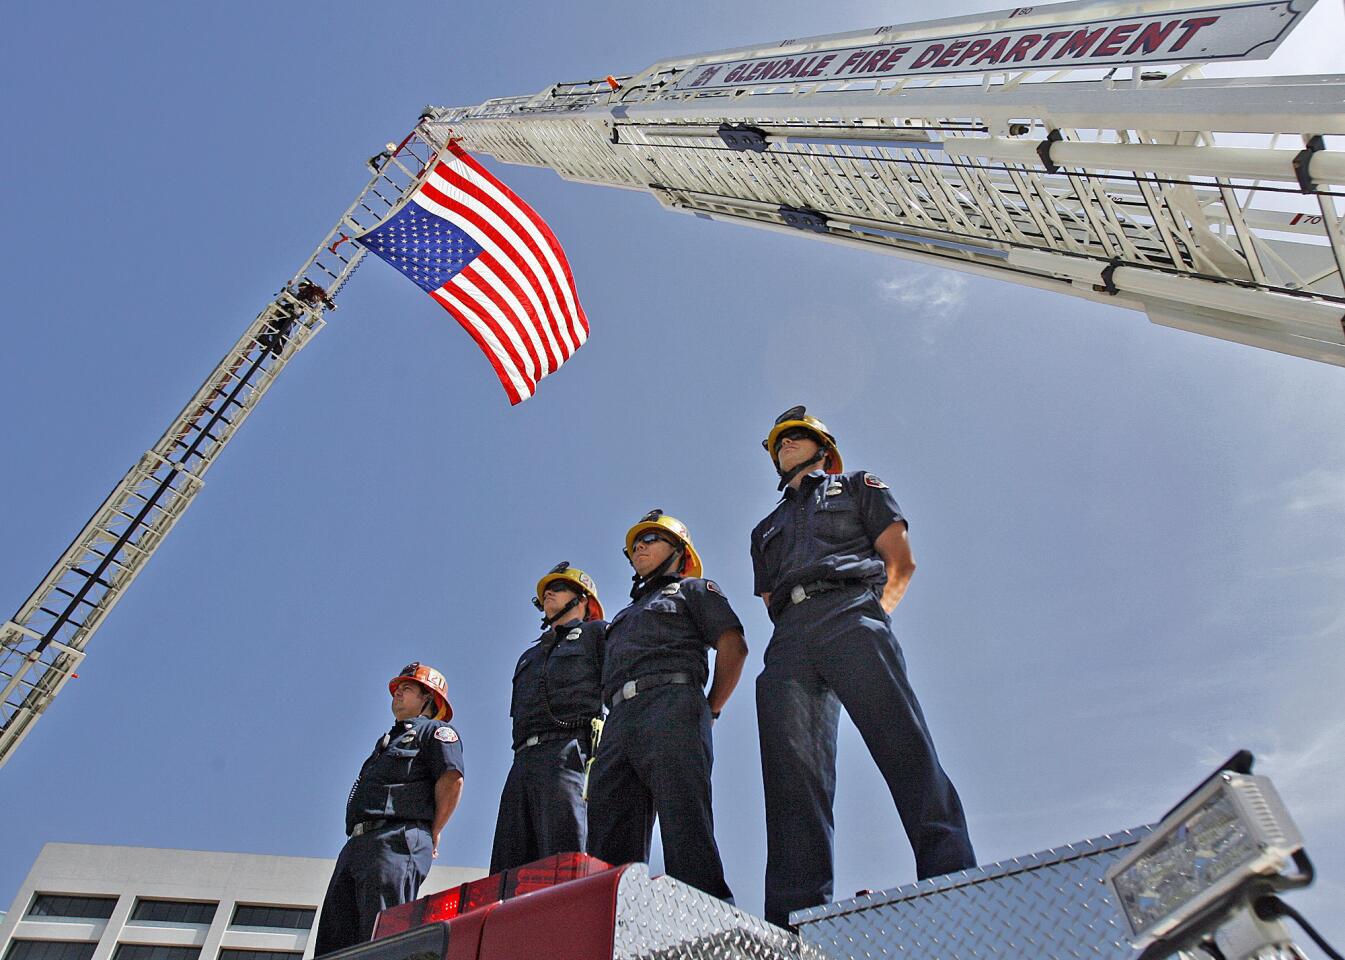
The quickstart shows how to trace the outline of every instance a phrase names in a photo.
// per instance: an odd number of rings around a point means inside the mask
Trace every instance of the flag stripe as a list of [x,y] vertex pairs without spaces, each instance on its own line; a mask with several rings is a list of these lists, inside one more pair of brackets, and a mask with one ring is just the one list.
[[[585,338],[587,332],[586,321],[578,304],[570,269],[558,242],[549,228],[530,208],[468,155],[462,154],[459,159],[463,162],[448,167],[464,191],[502,216],[509,218],[529,249],[542,260],[551,282],[563,300],[564,311],[572,330],[581,323]],[[582,343],[582,336],[577,342]]]
[[[422,188],[425,200],[435,202],[440,208],[439,214],[469,232],[486,248],[513,263],[527,287],[544,295],[549,303],[549,309],[538,302],[539,311],[547,318],[546,335],[558,354],[567,359],[576,347],[573,337],[565,335],[570,325],[554,280],[544,269],[544,261],[535,244],[502,216],[478,200],[471,192],[476,189],[464,181],[451,182],[434,175]],[[435,180],[444,185],[442,190],[435,185]]]
[[[508,279],[509,285],[515,289],[527,291],[535,308],[525,308],[522,303],[518,304],[520,329],[524,330],[535,348],[528,352],[539,361],[534,368],[539,378],[555,370],[574,351],[561,349],[543,319],[550,321],[550,314],[539,300],[537,294],[539,285],[537,279],[521,268],[511,253],[516,248],[486,224],[478,221],[470,208],[426,182],[416,200],[422,207],[472,235],[483,251],[478,259],[489,256],[498,276]],[[546,353],[545,366],[540,361],[540,353]],[[530,316],[534,322],[526,324],[524,315]]]
[[529,361],[526,348],[519,333],[515,319],[491,297],[486,283],[478,274],[475,262],[441,289],[445,291],[456,291],[460,295],[460,299],[472,307],[477,316],[481,317],[502,340],[510,350],[512,364],[529,387],[530,394],[542,377],[529,369]]
[[526,334],[529,353],[534,362],[537,372],[535,376],[539,380],[558,368],[563,359],[552,353],[553,346],[538,336],[542,321],[523,292],[515,275],[506,267],[502,266],[491,252],[483,252],[476,262],[483,279],[490,284],[497,296],[493,298],[501,308],[509,312],[514,326]]
[[506,295],[506,282],[496,273],[497,265],[492,262],[485,262],[487,254],[483,254],[469,269],[445,285],[450,287],[462,283],[464,274],[470,274],[481,296],[490,302],[498,311],[497,319],[502,324],[521,353],[525,353],[529,366],[528,375],[531,380],[538,381],[550,372],[550,368],[544,367],[537,351],[539,345],[535,329],[526,322],[526,317],[520,313],[520,305],[512,295]]
[[569,266],[555,237],[543,221],[513,193],[466,154],[458,154],[460,162],[438,167],[447,169],[450,181],[479,204],[489,209],[511,226],[511,231],[517,233],[523,246],[535,255],[544,267],[551,287],[561,300],[559,309],[574,334],[583,329],[583,336],[576,336],[575,343],[580,345],[587,336],[587,324],[579,307]]
[[445,287],[434,292],[433,296],[448,310],[488,356],[514,405],[530,395],[535,385],[521,370],[521,361],[491,316],[482,314],[471,296],[461,289]]
[[582,308],[579,304],[572,274],[562,248],[551,229],[528,205],[455,143],[450,142],[449,149],[480,181],[487,190],[496,196],[497,201],[522,215],[525,224],[546,252],[550,262],[564,277],[563,289],[571,317],[580,321],[586,340],[588,327]]
[[469,296],[459,289],[452,288],[446,285],[430,294],[453,315],[486,355],[513,405],[530,396],[535,386],[520,372],[521,364],[512,348],[507,345],[507,340],[494,326],[494,321],[478,312],[476,305]]

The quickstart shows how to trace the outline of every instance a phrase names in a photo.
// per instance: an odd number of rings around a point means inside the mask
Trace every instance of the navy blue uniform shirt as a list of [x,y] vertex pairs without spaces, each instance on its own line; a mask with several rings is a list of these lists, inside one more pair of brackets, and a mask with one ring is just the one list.
[[649,675],[685,672],[703,689],[708,678],[708,649],[715,646],[721,634],[730,629],[742,630],[741,624],[719,587],[713,581],[697,578],[660,578],[646,592],[617,614],[608,627],[603,673],[603,697],[608,703],[624,682]]
[[886,568],[873,543],[893,522],[906,522],[887,484],[863,470],[831,477],[817,470],[804,477],[797,490],[787,487],[779,504],[751,533],[751,550],[754,572],[754,592],[758,595],[769,593],[778,599],[793,586],[823,580],[856,580],[881,590],[886,581]]
[[356,823],[376,819],[398,819],[432,821],[435,809],[434,787],[440,775],[449,770],[464,772],[462,745],[457,731],[446,722],[421,717],[394,723],[385,747],[381,738],[363,765],[349,797],[346,810],[346,831],[348,836]]
[[548,630],[520,656],[514,672],[510,714],[513,719],[513,745],[516,750],[530,736],[553,732],[572,726],[578,735],[587,735],[590,720],[602,713],[601,685],[604,643],[607,625],[602,619],[570,623]]

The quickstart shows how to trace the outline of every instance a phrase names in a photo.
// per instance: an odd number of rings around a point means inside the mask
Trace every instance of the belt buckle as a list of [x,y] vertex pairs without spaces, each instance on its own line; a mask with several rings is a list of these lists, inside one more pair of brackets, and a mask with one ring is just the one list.
[[808,598],[808,594],[803,585],[797,584],[792,587],[790,591],[790,599],[795,604],[801,603]]
[[637,683],[635,680],[625,681],[621,689],[622,700],[628,700],[633,698],[638,694]]

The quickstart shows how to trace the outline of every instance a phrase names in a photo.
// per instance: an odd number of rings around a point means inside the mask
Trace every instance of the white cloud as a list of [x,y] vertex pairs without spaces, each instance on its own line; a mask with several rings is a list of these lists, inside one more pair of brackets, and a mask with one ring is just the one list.
[[920,306],[934,316],[945,317],[951,316],[959,311],[965,302],[967,281],[962,275],[949,271],[916,270],[904,273],[893,278],[877,280],[878,294],[881,300],[905,306]]
[[1289,512],[1298,514],[1321,511],[1326,512],[1345,513],[1345,468],[1333,469],[1318,467],[1286,484],[1282,492],[1285,509]]

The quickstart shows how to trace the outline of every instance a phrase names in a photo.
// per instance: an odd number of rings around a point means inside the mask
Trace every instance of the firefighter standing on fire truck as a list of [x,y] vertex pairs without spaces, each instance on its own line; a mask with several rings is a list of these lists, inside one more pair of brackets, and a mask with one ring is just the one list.
[[447,721],[453,716],[442,673],[426,665],[412,662],[388,683],[395,723],[377,742],[352,788],[346,807],[346,842],[338,858],[322,906],[315,942],[315,957],[369,940],[379,911],[414,899],[438,852],[440,833],[459,802],[463,780],[463,750],[458,733]]
[[587,816],[583,797],[584,769],[591,752],[594,720],[602,715],[601,678],[606,625],[594,580],[566,560],[552,569],[537,582],[534,604],[543,613],[541,638],[521,655],[514,672],[511,708],[514,757],[501,798],[490,865],[492,874],[562,852],[585,852],[587,836]]
[[870,472],[845,473],[836,441],[824,424],[798,405],[779,417],[763,443],[780,475],[781,502],[751,533],[755,591],[765,602],[775,627],[756,687],[767,824],[768,854],[765,887],[765,919],[784,926],[791,912],[830,901],[833,887],[833,811],[838,718],[841,705],[855,724],[887,783],[914,851],[919,879],[973,867],[975,861],[959,796],[939,763],[923,714],[906,676],[904,658],[891,628],[890,614],[903,596],[914,569],[905,520],[887,485]]
[[[747,652],[741,624],[717,584],[701,578],[702,565],[684,524],[656,509],[630,528],[626,536],[626,555],[635,570],[631,604],[615,615],[608,629],[603,672],[603,695],[610,709],[593,768],[589,791],[589,853],[612,864],[648,860],[655,816],[660,824],[667,874],[714,896],[732,901],[713,831],[711,776],[713,757],[711,725],[728,700],[740,676]],[[707,695],[704,691],[709,672],[707,649],[716,649],[714,676]]]

